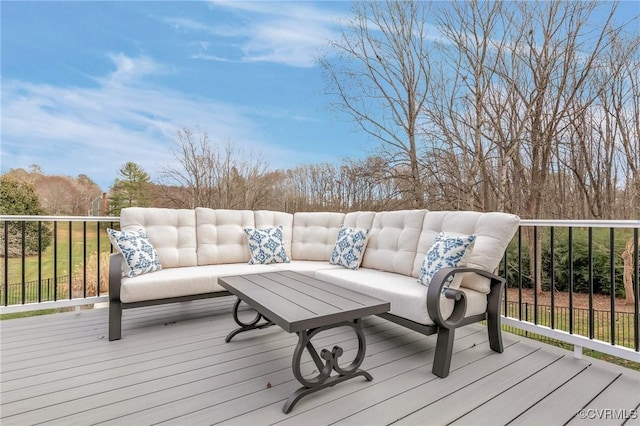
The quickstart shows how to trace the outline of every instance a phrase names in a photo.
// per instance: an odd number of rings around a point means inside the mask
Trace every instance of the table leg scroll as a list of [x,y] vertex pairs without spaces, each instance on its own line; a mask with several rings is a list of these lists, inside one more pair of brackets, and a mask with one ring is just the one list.
[[[244,322],[239,318],[238,313],[239,308],[242,301],[238,298],[234,304],[233,313],[233,319],[240,327],[234,330],[227,335],[224,342],[228,343],[238,334],[246,331],[265,328],[274,324],[274,323],[267,318],[263,317],[260,313],[256,312],[256,316],[252,320],[248,322]],[[259,322],[264,319],[263,323]]]
[[[299,339],[293,356],[292,365],[293,373],[296,378],[303,386],[294,392],[288,399],[283,407],[283,413],[288,414],[300,399],[310,394],[355,377],[363,376],[368,382],[374,379],[368,372],[358,369],[364,360],[366,349],[366,342],[360,319],[356,319],[352,322],[344,322],[328,326],[297,332]],[[343,368],[339,364],[339,359],[343,354],[343,349],[335,345],[332,350],[323,349],[319,356],[311,341],[316,334],[322,331],[342,326],[348,326],[354,328],[358,341],[358,351],[354,359],[349,366]],[[308,379],[303,376],[301,370],[301,359],[305,348],[309,353],[318,369],[318,375]],[[334,371],[339,374],[333,376],[330,374]]]

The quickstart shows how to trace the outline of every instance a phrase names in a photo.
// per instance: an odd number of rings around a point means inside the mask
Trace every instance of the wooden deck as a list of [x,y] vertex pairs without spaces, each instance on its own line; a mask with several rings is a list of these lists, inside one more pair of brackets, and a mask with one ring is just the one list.
[[[588,358],[576,360],[571,353],[533,340],[505,333],[505,352],[497,355],[489,349],[486,330],[481,324],[464,327],[457,333],[451,375],[443,380],[431,374],[435,336],[426,337],[376,317],[366,318],[363,323],[368,341],[367,356],[362,366],[375,377],[371,383],[356,378],[303,399],[288,416],[280,411],[289,394],[299,387],[291,370],[291,357],[297,338],[276,327],[244,333],[226,345],[223,337],[236,326],[231,317],[232,297],[130,310],[123,313],[123,340],[112,342],[107,341],[107,308],[11,320],[0,321],[1,354],[1,422],[2,426],[40,424],[84,425],[95,424],[138,425],[163,423],[184,425],[215,424],[259,425],[274,424],[310,425],[347,424],[353,425],[418,424],[494,425],[507,424],[563,425],[580,423],[640,425],[637,415],[640,405],[640,373]],[[353,332],[336,328],[318,336],[316,346],[329,348],[338,343],[345,349],[345,356],[355,353]],[[581,419],[580,410],[592,419]]]

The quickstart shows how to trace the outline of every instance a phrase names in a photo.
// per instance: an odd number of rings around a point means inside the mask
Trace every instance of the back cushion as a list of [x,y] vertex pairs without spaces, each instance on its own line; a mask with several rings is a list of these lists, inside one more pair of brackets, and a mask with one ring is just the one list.
[[345,217],[344,213],[328,212],[300,212],[294,214],[293,219],[292,250],[292,260],[329,261],[331,254],[336,242],[337,235]]
[[344,220],[343,225],[356,229],[369,230],[371,229],[376,213],[371,211],[359,211],[355,212],[351,212],[346,214]]
[[285,249],[289,257],[291,258],[292,250],[293,214],[282,212],[262,210],[254,212],[255,224],[255,228],[271,228],[279,226],[283,226],[283,233]]
[[251,210],[232,210],[201,208],[196,208],[197,237],[198,241],[197,247],[198,265],[222,264],[227,263],[247,263],[251,257],[249,252],[247,237],[244,231],[244,227],[255,227],[254,214]]
[[410,276],[414,266],[420,234],[426,210],[402,210],[404,211],[377,212],[369,235],[369,240],[366,247],[362,267],[397,273]]
[[[418,254],[415,260],[412,275],[417,277],[427,252],[432,245],[437,234],[442,231],[454,235],[462,235],[477,234],[476,241],[468,259],[467,266],[478,268],[491,272],[495,271],[499,264],[508,245],[519,226],[521,220],[518,216],[506,213],[492,212],[487,213],[468,211],[431,211],[425,216],[418,246]],[[490,293],[490,279],[482,278],[474,274],[465,274],[461,286],[485,293]]]
[[120,226],[122,231],[134,231],[144,229],[151,243],[156,250],[163,269],[187,266],[197,266],[196,248],[197,244],[195,211],[194,210],[154,208],[130,207],[121,210],[120,219]]

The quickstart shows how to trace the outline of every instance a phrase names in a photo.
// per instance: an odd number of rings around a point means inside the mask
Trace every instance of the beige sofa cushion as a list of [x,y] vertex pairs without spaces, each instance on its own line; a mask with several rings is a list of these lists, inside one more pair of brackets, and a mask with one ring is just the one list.
[[[367,269],[352,270],[343,268],[331,270],[319,270],[315,273],[314,277],[342,287],[390,302],[390,313],[424,325],[430,325],[434,324],[433,320],[429,317],[426,305],[427,292],[428,288],[417,283],[415,278],[398,274]],[[461,289],[467,297],[467,317],[485,312],[487,304],[487,298],[485,294],[465,288]],[[454,301],[441,296],[441,313],[445,319],[449,317],[453,311]]]
[[289,263],[274,263],[269,265],[272,269],[280,271],[291,271],[300,273],[311,276],[317,271],[321,270],[332,269],[340,269],[343,267],[338,265],[333,265],[326,261],[314,261],[300,260],[296,260]]
[[292,244],[293,224],[293,214],[283,212],[263,210],[254,211],[255,227],[258,228],[271,228],[279,226],[282,226],[283,230],[283,241],[288,257],[291,258],[292,251],[291,242]]
[[344,219],[345,214],[334,212],[299,212],[294,214],[293,221],[293,226],[291,260],[329,261],[334,246],[336,242],[337,235]]
[[212,292],[225,291],[218,283],[218,277],[241,274],[260,273],[274,270],[267,265],[250,265],[246,263],[226,264],[198,266],[168,269],[164,269],[153,273],[141,275],[133,278],[123,278],[120,296],[122,302],[126,303],[200,294]]
[[278,263],[263,265],[259,264],[251,265],[244,263],[225,264],[198,266],[164,270],[131,278],[122,278],[121,299],[124,303],[201,294],[211,292],[225,291],[218,283],[218,278],[231,275],[259,273],[279,271],[294,271],[312,276],[316,271],[332,269],[343,269],[339,266],[331,265],[327,262],[311,261],[296,261],[285,264]]
[[343,225],[354,229],[363,230],[370,230],[373,224],[376,212],[370,211],[357,211],[346,213],[344,218]]
[[361,267],[391,272],[411,276],[418,247],[418,242],[426,210],[404,210],[400,211],[377,212],[372,227],[369,233],[369,239]]
[[232,210],[201,208],[196,208],[195,212],[197,228],[197,249],[198,265],[205,265],[248,262],[251,257],[246,234],[243,228],[250,227],[255,227],[254,212],[249,210]]
[[197,247],[195,210],[156,208],[129,207],[121,210],[120,225],[122,231],[136,231],[143,228],[151,243],[156,250],[163,269],[197,265],[196,245]]
[[[515,215],[505,213],[493,212],[486,213],[469,211],[431,211],[425,215],[418,245],[418,253],[415,259],[412,275],[418,277],[422,263],[437,234],[442,231],[454,235],[464,235],[473,234],[477,236],[472,250],[467,259],[467,266],[481,269],[491,272],[495,271],[510,241],[517,230],[521,219]],[[490,293],[490,280],[468,272],[461,281],[461,287],[470,288],[483,293]]]

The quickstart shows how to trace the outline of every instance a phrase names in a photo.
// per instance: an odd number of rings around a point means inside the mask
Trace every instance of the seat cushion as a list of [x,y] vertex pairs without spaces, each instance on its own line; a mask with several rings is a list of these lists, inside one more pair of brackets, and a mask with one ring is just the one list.
[[250,265],[246,263],[237,263],[165,269],[131,278],[122,278],[122,282],[120,298],[125,303],[194,295],[225,290],[218,283],[218,277],[242,274],[259,273],[271,271],[270,265]]
[[[377,298],[390,302],[391,307],[390,313],[424,325],[434,325],[433,321],[428,314],[426,304],[427,292],[428,288],[416,282],[415,278],[398,274],[367,269],[352,270],[343,268],[331,270],[320,270],[315,273],[315,278]],[[469,289],[462,289],[467,297],[467,308],[466,317],[482,313],[486,311],[487,298],[485,294]],[[448,318],[453,311],[453,301],[441,295],[441,308],[443,317]]]
[[332,265],[327,261],[293,261],[289,263],[256,264],[252,265],[244,263],[210,265],[167,269],[130,278],[122,277],[121,300],[126,303],[200,294],[225,290],[216,282],[219,277],[229,276],[233,275],[272,272],[280,270],[285,271],[294,271],[312,276],[316,271],[343,268],[339,266]]
[[283,264],[278,264],[276,263],[268,265],[273,269],[281,271],[291,271],[309,275],[313,276],[315,272],[321,270],[334,269],[338,269],[342,268],[342,266],[330,264],[328,261],[314,261],[294,260],[289,263]]

